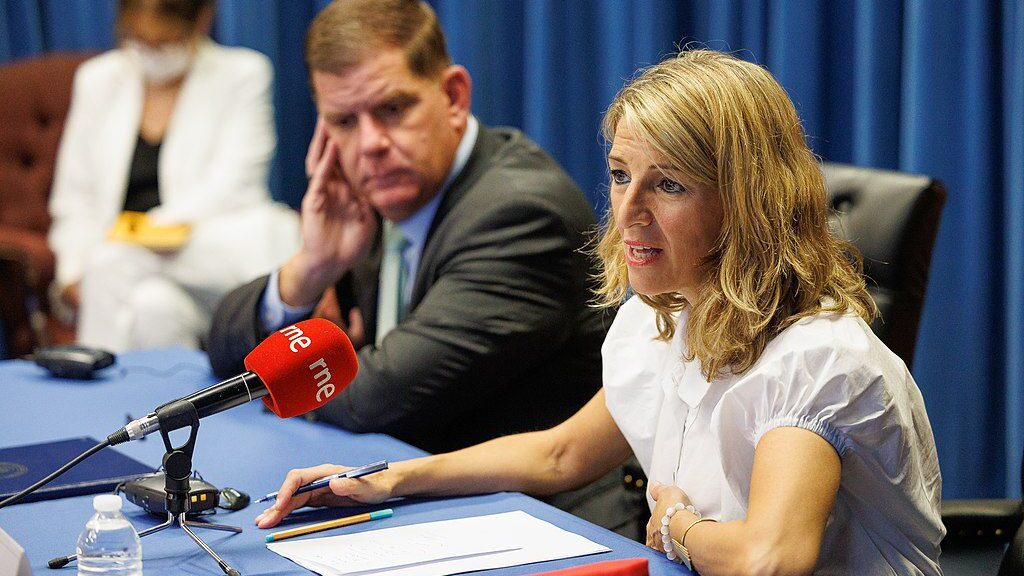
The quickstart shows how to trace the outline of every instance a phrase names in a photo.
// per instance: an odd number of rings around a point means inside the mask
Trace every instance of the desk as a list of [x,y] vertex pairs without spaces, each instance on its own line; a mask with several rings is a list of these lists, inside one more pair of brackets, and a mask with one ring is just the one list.
[[[12,446],[88,435],[100,439],[125,424],[127,415],[140,418],[158,405],[214,383],[205,354],[178,349],[133,351],[120,356],[118,365],[102,372],[102,376],[92,381],[56,380],[28,361],[0,361],[0,446]],[[201,421],[193,464],[206,480],[219,487],[232,486],[256,497],[276,489],[288,469],[331,462],[355,465],[383,458],[395,461],[420,456],[425,453],[386,435],[349,433],[334,427],[296,418],[283,420],[261,410],[262,402],[252,402]],[[328,531],[317,536],[335,535],[429,521],[521,510],[613,549],[610,553],[482,572],[487,574],[520,575],[606,560],[635,557],[649,558],[651,575],[688,574],[686,570],[646,547],[519,493],[503,493],[471,497],[393,502],[394,518]],[[46,568],[46,561],[52,557],[73,553],[77,536],[92,512],[90,496],[13,505],[0,511],[0,526],[25,548],[34,572],[39,576],[75,574],[74,564],[57,571]],[[244,527],[244,533],[233,535],[204,529],[199,535],[229,563],[246,575],[311,574],[292,562],[265,549],[265,531],[254,527],[254,518],[265,506],[254,504],[238,512],[218,511],[210,520]],[[177,527],[143,538],[144,569],[147,576],[170,574],[220,575],[217,565]],[[158,433],[143,439],[113,448],[158,468],[164,449]],[[301,513],[291,526],[351,514],[352,510],[316,509]],[[125,502],[125,514],[139,530],[158,524],[160,520]],[[175,431],[171,440],[180,445],[185,431]]]

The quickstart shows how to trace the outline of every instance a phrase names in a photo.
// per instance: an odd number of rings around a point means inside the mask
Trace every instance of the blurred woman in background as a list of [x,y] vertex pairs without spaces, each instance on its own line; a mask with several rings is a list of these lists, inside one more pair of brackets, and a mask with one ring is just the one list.
[[291,210],[270,201],[266,173],[276,145],[271,100],[272,69],[268,58],[249,49],[221,47],[207,37],[215,14],[212,0],[120,0],[116,24],[119,47],[84,63],[76,73],[71,106],[60,146],[50,208],[53,221],[49,241],[57,258],[56,289],[58,300],[78,310],[77,339],[81,343],[115,350],[156,346],[197,346],[216,302],[228,290],[278,264],[294,249],[297,241],[297,218]]

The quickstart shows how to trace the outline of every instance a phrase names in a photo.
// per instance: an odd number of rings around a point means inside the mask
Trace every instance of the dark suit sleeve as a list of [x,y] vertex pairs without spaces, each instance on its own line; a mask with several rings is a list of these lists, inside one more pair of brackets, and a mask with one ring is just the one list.
[[245,371],[243,360],[252,349],[269,334],[262,327],[259,317],[259,308],[269,277],[264,276],[233,290],[219,304],[212,319],[210,332],[206,344],[211,366],[215,375],[221,378],[233,376]]
[[[449,247],[443,256],[433,263],[433,283],[416,309],[385,338],[380,347],[368,346],[359,351],[360,368],[356,378],[335,400],[317,412],[319,417],[353,431],[386,433],[405,439],[429,434],[432,427],[449,422],[485,403],[557,349],[573,331],[572,324],[587,294],[585,257],[578,252],[583,238],[580,230],[570,230],[564,218],[540,200],[532,202],[501,202],[452,215],[459,224],[442,242]],[[508,190],[506,197],[517,196]]]
[[[264,276],[233,290],[219,303],[212,319],[210,331],[206,343],[206,347],[214,374],[221,378],[231,377],[245,371],[243,360],[250,351],[270,335],[270,331],[264,329],[260,316],[262,301],[270,276]],[[355,305],[351,282],[351,275],[345,275],[335,286],[341,317],[346,318],[349,312]]]

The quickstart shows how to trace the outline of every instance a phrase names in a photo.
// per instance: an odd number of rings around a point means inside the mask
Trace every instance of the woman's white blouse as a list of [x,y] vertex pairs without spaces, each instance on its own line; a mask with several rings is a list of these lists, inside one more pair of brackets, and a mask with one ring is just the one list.
[[634,296],[619,311],[602,348],[606,405],[651,481],[680,486],[704,515],[724,521],[746,517],[755,447],[764,434],[777,427],[800,427],[821,435],[841,456],[841,479],[836,502],[827,524],[816,574],[940,574],[937,561],[944,531],[939,512],[941,480],[932,432],[921,395],[905,364],[881,343],[859,317],[821,314],[791,325],[770,342],[756,363],[742,375],[723,375],[707,383],[698,360],[684,361],[687,311],[680,312],[672,342],[656,341],[656,312]]

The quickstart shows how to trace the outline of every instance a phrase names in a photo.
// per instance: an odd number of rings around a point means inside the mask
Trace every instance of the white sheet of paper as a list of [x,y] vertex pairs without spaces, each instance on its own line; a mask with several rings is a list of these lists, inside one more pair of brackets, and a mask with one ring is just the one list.
[[468,571],[511,566],[604,552],[609,549],[520,511],[492,515],[425,523],[347,535],[268,544],[268,548],[306,568],[326,576],[444,576]]

